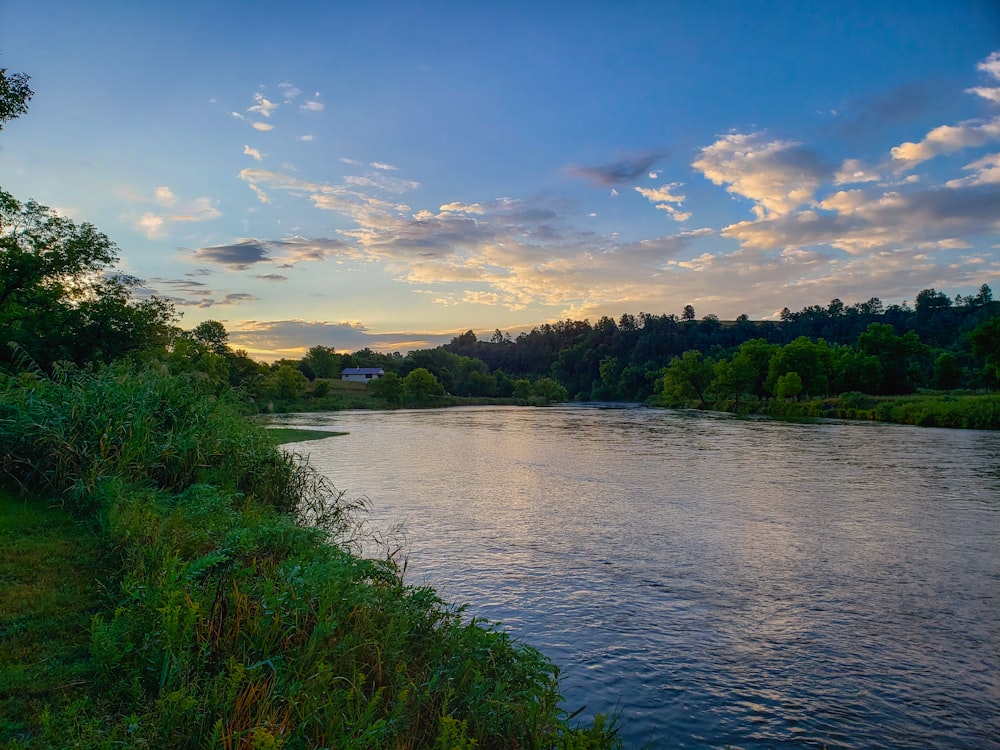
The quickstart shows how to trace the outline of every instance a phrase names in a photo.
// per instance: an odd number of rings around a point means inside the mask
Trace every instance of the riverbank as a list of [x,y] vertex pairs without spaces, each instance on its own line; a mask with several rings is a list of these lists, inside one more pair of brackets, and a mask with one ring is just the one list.
[[[197,380],[118,368],[98,374],[78,373],[58,379],[0,377],[4,418],[0,423],[0,468],[11,490],[4,498],[2,570],[16,571],[15,586],[8,586],[0,613],[6,655],[2,663],[0,744],[9,748],[143,746],[414,748],[619,747],[614,724],[600,717],[588,727],[572,727],[563,707],[557,667],[544,655],[441,599],[430,588],[405,585],[394,559],[363,559],[356,553],[365,529],[362,501],[353,501],[242,416],[238,402],[201,392]],[[29,545],[44,549],[45,536],[18,533],[20,527],[45,530],[67,553],[18,558]],[[39,688],[34,698],[21,688],[29,680]],[[37,599],[37,608],[25,608],[25,599]]]
[[836,397],[803,400],[773,399],[766,401],[722,402],[704,405],[705,408],[744,415],[760,415],[786,419],[804,419],[827,418],[862,421],[871,421],[919,426],[985,430],[1000,430],[1000,394],[918,394],[903,396],[870,396],[859,393],[847,393]]

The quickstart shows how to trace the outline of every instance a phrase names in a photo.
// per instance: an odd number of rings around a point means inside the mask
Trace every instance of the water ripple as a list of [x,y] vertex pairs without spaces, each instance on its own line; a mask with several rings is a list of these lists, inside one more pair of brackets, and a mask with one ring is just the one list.
[[587,706],[584,716],[621,709],[628,747],[731,748],[1000,748],[1000,438],[997,434],[850,423],[792,424],[663,410],[568,407],[537,409],[484,408],[290,416],[284,423],[349,431],[349,436],[308,444],[312,461],[342,487],[373,500],[373,517],[387,525],[406,519],[409,581],[433,585],[446,598],[505,625],[515,636],[541,649],[562,667],[567,707]]

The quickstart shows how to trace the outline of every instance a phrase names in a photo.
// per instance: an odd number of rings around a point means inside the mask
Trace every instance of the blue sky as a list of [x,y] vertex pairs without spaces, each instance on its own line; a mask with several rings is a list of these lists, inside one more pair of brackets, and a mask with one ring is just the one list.
[[924,287],[968,295],[986,282],[1000,293],[1000,6],[994,2],[585,2],[479,3],[39,2],[0,5],[0,67],[29,74],[36,94],[29,113],[0,131],[0,186],[104,230],[120,246],[122,269],[145,280],[146,291],[174,299],[186,329],[208,318],[224,321],[233,343],[261,359],[300,355],[311,345],[405,351],[443,343],[464,330],[517,332],[547,321],[640,313],[678,313],[689,303],[700,316],[770,318],[781,309],[844,300],[910,301]]

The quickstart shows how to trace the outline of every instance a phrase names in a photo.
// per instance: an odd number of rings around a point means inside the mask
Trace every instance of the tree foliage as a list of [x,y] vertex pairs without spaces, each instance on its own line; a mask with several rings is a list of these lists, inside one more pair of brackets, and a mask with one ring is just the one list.
[[4,123],[27,113],[28,109],[28,102],[32,97],[34,93],[28,84],[30,77],[22,73],[8,74],[6,68],[0,68],[0,130],[2,130]]
[[[116,246],[90,223],[78,224],[31,200],[22,202],[0,188],[0,327],[4,344],[13,344],[43,369],[58,361],[87,362],[108,362],[126,355],[164,346],[169,339],[176,316],[172,303],[155,297],[137,299],[132,296],[140,280],[114,271],[113,265],[118,259]],[[0,363],[18,356],[7,347],[0,354]]]

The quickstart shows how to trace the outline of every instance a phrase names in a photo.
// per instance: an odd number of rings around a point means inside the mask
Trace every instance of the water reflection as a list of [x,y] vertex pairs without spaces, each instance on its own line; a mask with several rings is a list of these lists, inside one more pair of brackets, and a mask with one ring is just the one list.
[[286,422],[349,431],[349,436],[301,445],[338,486],[372,498],[375,517],[386,523],[407,519],[410,581],[434,585],[449,601],[469,602],[475,614],[495,618],[563,666],[568,704],[602,712],[623,706],[630,746],[721,747],[1000,747],[1000,555],[1000,481],[996,470],[1000,435],[867,424],[790,424],[661,410],[568,407],[551,409],[485,408],[296,416]]

